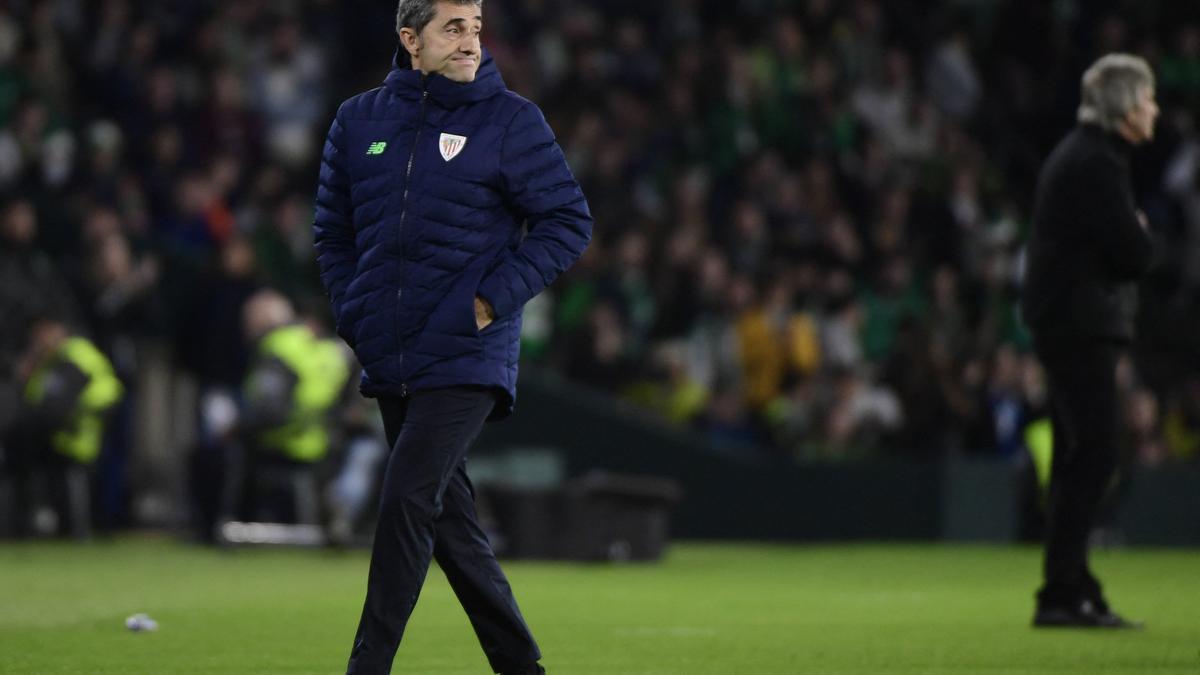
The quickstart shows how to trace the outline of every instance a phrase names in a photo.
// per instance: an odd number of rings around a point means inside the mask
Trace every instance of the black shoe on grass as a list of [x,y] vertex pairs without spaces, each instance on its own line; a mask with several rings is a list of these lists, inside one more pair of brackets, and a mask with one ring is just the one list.
[[1087,599],[1070,605],[1058,605],[1042,606],[1038,608],[1033,619],[1033,626],[1039,628],[1089,628],[1112,629],[1140,629],[1144,627],[1143,622],[1128,620],[1113,612],[1105,604],[1098,605]]

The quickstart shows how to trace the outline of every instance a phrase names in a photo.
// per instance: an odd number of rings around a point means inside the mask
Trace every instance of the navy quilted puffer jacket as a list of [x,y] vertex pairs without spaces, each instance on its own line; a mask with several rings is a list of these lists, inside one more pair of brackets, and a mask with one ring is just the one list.
[[[340,106],[324,147],[315,208],[315,242],[322,279],[330,297],[338,334],[353,348],[364,369],[360,388],[366,396],[405,395],[417,390],[460,385],[490,386],[503,395],[492,417],[507,416],[515,398],[522,306],[578,259],[590,240],[592,221],[586,201],[538,107],[507,89],[491,57],[485,54],[474,82],[464,84],[397,65],[388,75],[383,86],[351,98]],[[497,319],[481,331],[476,330],[474,299],[477,295],[492,304]]]

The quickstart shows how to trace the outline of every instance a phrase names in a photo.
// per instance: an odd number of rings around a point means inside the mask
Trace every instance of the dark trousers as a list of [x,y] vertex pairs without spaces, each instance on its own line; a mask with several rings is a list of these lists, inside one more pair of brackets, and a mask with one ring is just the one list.
[[1044,606],[1075,604],[1085,599],[1105,607],[1101,586],[1089,568],[1087,553],[1088,538],[1099,506],[1110,485],[1117,462],[1120,413],[1116,387],[1116,365],[1120,349],[1116,342],[1088,341],[1035,345],[1046,373],[1052,407],[1053,457],[1049,491],[1043,586],[1038,595],[1038,602]]
[[495,673],[527,672],[541,656],[485,535],[477,522],[473,489],[465,471],[466,454],[496,402],[492,393],[481,389],[459,387],[418,392],[404,398],[379,400],[391,453],[387,461],[370,566],[367,594],[347,673],[388,673],[408,620],[414,608],[432,558],[436,559],[466,612]]
[[321,522],[319,490],[321,463],[295,461],[276,450],[255,445],[253,438],[230,442],[217,450],[222,456],[222,485],[219,506],[219,521],[236,520],[306,524],[317,524]]

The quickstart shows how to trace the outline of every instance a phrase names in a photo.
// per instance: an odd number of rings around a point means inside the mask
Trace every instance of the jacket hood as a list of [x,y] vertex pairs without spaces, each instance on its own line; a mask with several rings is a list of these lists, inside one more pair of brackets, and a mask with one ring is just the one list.
[[474,80],[468,83],[461,83],[450,80],[439,74],[426,75],[412,68],[410,56],[402,49],[398,48],[393,58],[393,67],[384,81],[385,86],[399,97],[409,99],[420,99],[424,91],[428,91],[431,98],[444,107],[455,108],[485,100],[505,90],[506,86],[489,51],[482,49],[481,62]]

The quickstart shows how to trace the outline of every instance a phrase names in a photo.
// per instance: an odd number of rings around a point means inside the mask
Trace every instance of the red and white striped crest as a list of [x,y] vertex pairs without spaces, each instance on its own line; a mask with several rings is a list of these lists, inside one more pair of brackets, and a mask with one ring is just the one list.
[[463,136],[445,133],[441,133],[440,138],[439,147],[441,154],[445,161],[449,161],[459,154],[465,146],[467,138]]

